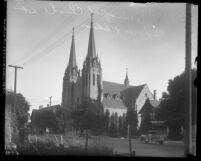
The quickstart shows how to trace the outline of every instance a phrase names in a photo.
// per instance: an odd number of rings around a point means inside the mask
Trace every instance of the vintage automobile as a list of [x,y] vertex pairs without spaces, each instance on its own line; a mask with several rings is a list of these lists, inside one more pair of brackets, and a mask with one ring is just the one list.
[[164,131],[156,130],[150,130],[152,131],[148,131],[147,133],[140,136],[140,140],[144,142],[145,143],[156,143],[163,144],[167,137],[166,133],[162,132]]

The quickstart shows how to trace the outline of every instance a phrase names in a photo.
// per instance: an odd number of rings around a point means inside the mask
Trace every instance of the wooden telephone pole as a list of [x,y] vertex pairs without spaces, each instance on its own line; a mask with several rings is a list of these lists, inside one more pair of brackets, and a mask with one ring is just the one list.
[[187,3],[186,6],[186,25],[185,44],[186,45],[185,52],[185,91],[185,136],[184,140],[185,146],[185,151],[184,149],[185,156],[192,155],[192,79],[191,60],[191,4]]
[[[23,67],[16,66],[12,65],[8,65],[9,67],[13,67],[15,70],[15,74],[14,87],[14,106],[13,111],[14,117],[16,113],[15,114],[16,104],[16,96],[17,82],[17,69],[23,69]],[[11,136],[10,140],[10,142],[12,138]]]
[[13,67],[15,70],[15,74],[14,87],[14,92],[15,96],[14,101],[14,110],[16,106],[16,96],[17,82],[17,69],[23,69],[23,67],[11,65],[7,65],[10,67]]

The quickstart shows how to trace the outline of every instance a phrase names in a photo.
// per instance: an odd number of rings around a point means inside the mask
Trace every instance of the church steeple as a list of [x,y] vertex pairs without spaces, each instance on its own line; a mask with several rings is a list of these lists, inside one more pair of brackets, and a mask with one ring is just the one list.
[[70,53],[69,64],[68,65],[70,69],[72,69],[76,67],[77,67],[76,60],[75,46],[74,37],[74,26],[73,29],[72,39]]
[[128,72],[128,71],[127,67],[126,69],[126,77],[124,81],[124,85],[126,86],[130,86],[129,85]]
[[91,23],[90,32],[89,39],[88,50],[87,57],[94,58],[96,57],[96,53],[95,42],[94,36],[93,21],[93,13],[91,13]]

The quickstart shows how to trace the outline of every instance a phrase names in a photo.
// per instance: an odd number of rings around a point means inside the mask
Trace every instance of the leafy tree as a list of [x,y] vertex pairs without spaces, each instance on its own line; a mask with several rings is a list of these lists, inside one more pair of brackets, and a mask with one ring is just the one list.
[[138,121],[137,112],[133,109],[129,108],[127,111],[126,118],[126,122],[127,126],[130,125],[131,136],[133,136],[137,134],[137,129]]
[[90,131],[95,134],[99,133],[99,134],[104,131],[104,126],[105,124],[104,119],[105,121],[103,107],[101,103],[100,105],[100,102],[88,99],[87,99],[83,101],[83,102],[78,108],[78,110],[74,111],[71,112],[71,116],[70,117],[73,121],[73,127],[75,127],[77,129],[85,130],[86,134],[86,141],[85,146],[86,150],[88,146],[88,131]]
[[113,113],[110,117],[110,122],[109,131],[109,135],[113,137],[115,137],[117,134],[117,129],[115,123],[115,116]]
[[[164,93],[162,100],[160,104],[160,108],[156,111],[156,118],[159,120],[165,120],[167,121],[167,125],[170,129],[169,134],[169,138],[172,139],[179,139],[182,137],[181,134],[181,130],[180,130],[183,125],[184,128],[185,118],[185,72],[170,80],[169,81],[167,89],[168,93]],[[196,77],[196,69],[192,69],[192,104],[193,110],[192,108],[193,116],[193,124],[197,123],[196,122],[196,112],[195,112],[197,107],[196,103],[197,97],[197,92],[196,88],[193,84],[193,81]]]
[[108,109],[107,109],[105,113],[105,129],[107,135],[109,132],[109,121],[110,113]]
[[[27,122],[28,124],[29,112],[28,114],[29,108],[29,104],[23,95],[19,93],[16,94],[16,106],[14,110],[14,102],[15,96],[14,92],[10,91],[7,91],[6,94],[6,106],[11,106],[12,120],[13,124],[12,125],[14,130],[13,134],[14,140],[16,143],[21,140],[23,142],[26,136],[24,135],[26,128]],[[20,131],[19,135],[18,136],[18,131]],[[21,132],[22,131],[24,132]]]
[[152,108],[153,108],[151,104],[150,105],[150,101],[151,100],[147,99],[143,107],[144,111],[143,109],[142,116],[142,122],[141,120],[140,130],[141,132],[145,132],[151,129],[151,118]]
[[123,119],[121,115],[118,119],[119,125],[118,132],[120,136],[123,136]]
[[40,110],[36,110],[32,112],[31,121],[32,128],[36,128],[40,133],[44,133],[47,127],[48,128],[49,128],[52,133],[62,133],[64,128],[64,123],[62,115],[62,109],[57,109],[55,112],[51,110],[47,109],[42,109]]
[[126,114],[124,112],[122,119],[122,134],[125,138],[127,135],[127,125],[126,118]]

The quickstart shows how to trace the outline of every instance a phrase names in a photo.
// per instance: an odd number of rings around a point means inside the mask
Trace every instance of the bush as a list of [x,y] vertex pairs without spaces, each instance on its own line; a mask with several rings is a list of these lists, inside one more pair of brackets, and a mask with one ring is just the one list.
[[[100,146],[96,145],[92,147],[89,147],[86,152],[86,150],[79,146],[70,146],[67,148],[66,149],[63,145],[57,146],[52,142],[51,141],[47,142],[40,142],[30,143],[26,142],[26,143],[22,145],[18,145],[16,150],[15,154],[24,155],[101,155],[108,156],[113,154],[113,150],[105,146]],[[7,149],[7,151],[12,151],[8,149]],[[12,154],[14,154],[13,152]]]

